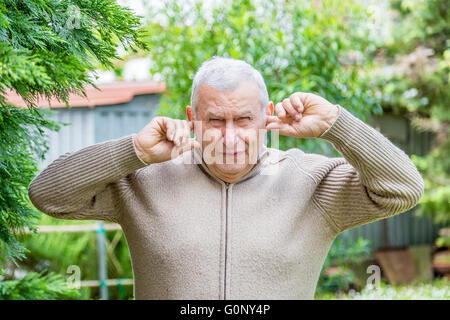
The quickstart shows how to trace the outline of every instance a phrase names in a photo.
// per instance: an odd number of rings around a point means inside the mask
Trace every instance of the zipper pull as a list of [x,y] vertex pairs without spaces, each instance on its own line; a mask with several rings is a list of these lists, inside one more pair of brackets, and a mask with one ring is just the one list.
[[225,182],[226,189],[228,189],[230,184],[231,183]]

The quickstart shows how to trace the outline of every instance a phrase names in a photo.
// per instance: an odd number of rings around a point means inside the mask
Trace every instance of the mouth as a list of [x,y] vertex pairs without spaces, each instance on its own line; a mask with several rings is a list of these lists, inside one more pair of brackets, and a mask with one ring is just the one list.
[[243,153],[245,151],[239,151],[241,152],[227,153],[223,153],[224,156],[230,156],[230,157],[232,156],[236,156]]

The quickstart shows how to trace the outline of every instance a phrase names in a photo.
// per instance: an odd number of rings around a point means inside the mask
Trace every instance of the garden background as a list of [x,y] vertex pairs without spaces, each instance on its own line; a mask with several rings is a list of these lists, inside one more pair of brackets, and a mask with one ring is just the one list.
[[[27,195],[27,186],[33,177],[60,154],[94,143],[136,132],[157,114],[186,120],[185,107],[189,102],[193,75],[201,63],[215,55],[243,59],[262,72],[272,101],[277,102],[297,91],[313,92],[343,106],[361,119],[373,125],[411,156],[425,179],[425,194],[416,208],[391,219],[376,222],[344,233],[336,239],[325,263],[316,293],[316,299],[403,299],[450,298],[450,287],[447,278],[450,273],[450,192],[449,125],[450,13],[448,0],[333,1],[227,0],[216,3],[212,1],[152,1],[74,0],[69,2],[56,0],[4,0],[0,7],[0,299],[133,299],[131,264],[127,244],[119,227],[93,221],[71,221],[54,219],[39,212],[31,205]],[[297,148],[330,156],[339,156],[326,141],[280,137],[280,149]],[[74,278],[80,277],[83,285],[79,290],[69,286]],[[377,271],[373,266],[380,266],[381,283],[374,276]]]

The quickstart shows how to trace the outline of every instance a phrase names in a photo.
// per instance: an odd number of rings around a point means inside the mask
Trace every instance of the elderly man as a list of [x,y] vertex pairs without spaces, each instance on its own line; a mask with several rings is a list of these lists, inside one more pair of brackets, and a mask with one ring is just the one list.
[[[275,111],[260,73],[244,61],[216,57],[201,65],[193,81],[191,104],[186,110],[189,121],[156,117],[137,134],[101,143],[61,156],[38,175],[29,186],[29,198],[39,210],[53,217],[64,219],[98,219],[119,223],[124,231],[132,258],[136,299],[312,299],[324,260],[335,237],[344,230],[406,211],[417,203],[423,192],[423,180],[409,158],[382,135],[341,107],[311,93],[296,92],[276,105]],[[265,130],[277,130],[278,134],[301,138],[320,138],[331,142],[343,157],[333,158],[305,153],[298,149],[284,151],[266,147],[264,142]]]

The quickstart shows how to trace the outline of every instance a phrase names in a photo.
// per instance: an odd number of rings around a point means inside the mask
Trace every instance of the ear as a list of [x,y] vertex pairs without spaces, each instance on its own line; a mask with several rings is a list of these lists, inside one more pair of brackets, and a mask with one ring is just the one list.
[[192,130],[194,133],[194,119],[192,107],[188,105],[186,108],[186,114],[189,121],[192,122]]
[[189,121],[193,121],[193,112],[192,107],[188,105],[187,107],[186,105],[186,111],[187,117]]
[[266,108],[266,115],[271,116],[273,115],[274,111],[274,105],[272,101],[269,101],[269,103],[267,107]]

